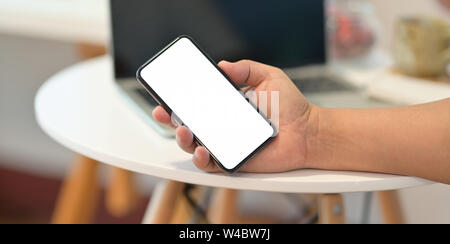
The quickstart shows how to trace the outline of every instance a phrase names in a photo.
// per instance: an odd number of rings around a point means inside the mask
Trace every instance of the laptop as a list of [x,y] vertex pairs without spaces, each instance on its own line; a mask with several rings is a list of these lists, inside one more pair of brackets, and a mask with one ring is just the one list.
[[[164,136],[173,138],[174,130],[153,120],[151,113],[157,104],[135,79],[135,73],[138,67],[171,41],[183,34],[192,36],[209,55],[216,61],[224,60],[235,61],[242,59],[250,59],[282,68],[306,96],[314,100],[314,94],[350,92],[353,88],[346,84],[336,81],[325,76],[323,70],[326,60],[325,21],[325,0],[297,1],[283,1],[263,0],[253,1],[231,0],[198,0],[194,1],[174,0],[110,0],[112,45],[114,64],[115,81],[124,97],[150,126]],[[304,67],[314,67],[315,72],[306,72]],[[320,98],[314,103],[320,103]]]

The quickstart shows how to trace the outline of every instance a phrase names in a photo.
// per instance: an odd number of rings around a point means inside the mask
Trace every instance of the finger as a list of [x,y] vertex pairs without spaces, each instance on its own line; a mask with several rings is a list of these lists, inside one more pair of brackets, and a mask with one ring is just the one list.
[[157,106],[153,111],[152,113],[153,117],[157,122],[168,125],[174,127],[174,126],[171,121],[171,118],[169,114],[162,106]]
[[200,146],[198,146],[195,150],[193,158],[193,161],[197,168],[204,171],[209,172],[219,172],[219,168],[217,166],[210,158],[209,152],[204,147]]
[[250,86],[255,87],[268,78],[269,78],[270,74],[276,70],[274,67],[253,61],[249,60],[243,60],[233,63],[225,61],[221,61],[218,65],[235,83],[240,85],[242,84],[246,84]]
[[193,135],[190,131],[189,129],[184,126],[178,126],[176,130],[176,139],[177,143],[181,149],[188,153],[193,154],[195,150],[196,146],[193,139]]

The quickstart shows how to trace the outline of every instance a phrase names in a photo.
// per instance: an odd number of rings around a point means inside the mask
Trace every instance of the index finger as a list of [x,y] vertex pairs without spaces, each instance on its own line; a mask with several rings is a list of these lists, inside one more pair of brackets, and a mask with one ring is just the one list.
[[167,111],[161,106],[156,106],[152,113],[153,117],[157,122],[168,125],[172,127],[176,127],[172,124],[171,117]]

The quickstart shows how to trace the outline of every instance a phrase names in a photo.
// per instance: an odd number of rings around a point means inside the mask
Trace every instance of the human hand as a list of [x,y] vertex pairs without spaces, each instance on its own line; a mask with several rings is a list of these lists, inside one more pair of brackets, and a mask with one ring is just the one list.
[[[240,170],[244,172],[257,172],[261,173],[276,172],[282,172],[306,167],[308,146],[309,137],[315,134],[317,129],[315,115],[315,106],[311,105],[283,71],[275,67],[248,60],[244,60],[234,63],[223,61],[218,64],[221,69],[238,85],[247,85],[253,88],[256,93],[263,91],[267,92],[267,104],[271,104],[271,91],[279,91],[279,117],[278,134],[274,140],[259,152],[245,164]],[[178,145],[186,152],[193,154],[193,162],[200,169],[209,172],[220,172],[219,168],[211,159],[208,151],[203,146],[199,146],[194,142],[193,135],[186,126],[178,126],[176,129],[176,137]],[[165,124],[174,126],[171,122],[171,117],[160,105],[153,110],[153,117],[159,122]],[[268,105],[268,117],[270,118],[271,109]]]

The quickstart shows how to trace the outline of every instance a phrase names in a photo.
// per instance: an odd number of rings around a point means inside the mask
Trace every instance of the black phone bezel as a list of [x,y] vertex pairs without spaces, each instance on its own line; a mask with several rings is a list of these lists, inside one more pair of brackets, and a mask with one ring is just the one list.
[[[203,51],[199,45],[188,35],[179,36],[151,58],[140,67],[137,69],[136,77],[139,82],[150,94],[170,115],[174,112],[172,110],[164,101],[148,84],[142,77],[141,74],[142,70],[146,67],[153,61],[177,42],[182,39],[186,38],[194,44],[194,45],[213,65],[233,86],[240,94],[246,98],[241,92],[240,88],[224,73],[210,57],[207,53]],[[194,141],[199,145],[205,147],[208,151],[210,155],[212,160],[218,165],[220,169],[227,173],[232,174],[236,172],[248,161],[255,155],[263,148],[273,140],[277,134],[277,130],[266,116],[260,113],[259,113],[264,120],[272,127],[273,131],[273,136],[270,137],[239,163],[237,166],[231,169],[227,169],[201,141],[196,137],[193,131]],[[247,100],[257,111],[257,106],[247,99]]]

